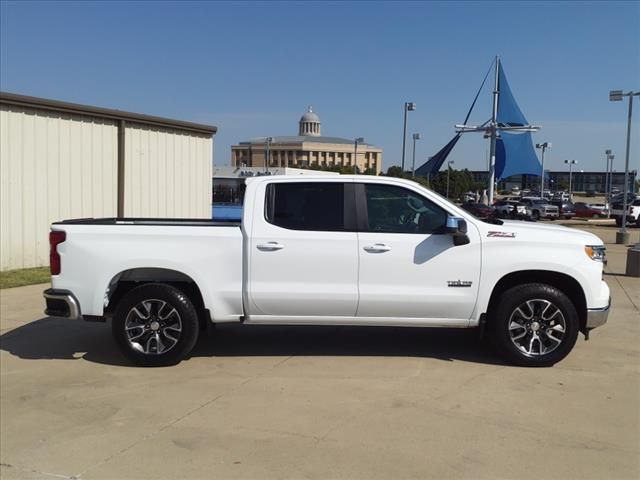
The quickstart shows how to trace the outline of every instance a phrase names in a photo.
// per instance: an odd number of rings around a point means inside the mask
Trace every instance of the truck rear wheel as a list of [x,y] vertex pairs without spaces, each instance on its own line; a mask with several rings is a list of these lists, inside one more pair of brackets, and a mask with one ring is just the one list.
[[567,296],[555,287],[538,283],[530,283],[511,288],[502,294],[494,311],[490,313],[489,324],[492,339],[501,354],[510,362],[522,366],[551,366],[566,357],[575,345],[579,331],[579,323],[577,311]]
[[112,322],[112,332],[116,342],[123,353],[136,364],[143,366],[163,366],[177,364],[190,353],[197,341],[199,332],[199,320],[197,311],[191,301],[185,293],[172,286],[161,284],[146,284],[132,290],[125,295],[116,308]]

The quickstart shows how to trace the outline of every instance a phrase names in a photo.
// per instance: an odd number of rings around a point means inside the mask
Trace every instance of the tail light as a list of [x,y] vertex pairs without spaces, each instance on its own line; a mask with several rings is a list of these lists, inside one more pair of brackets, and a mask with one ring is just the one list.
[[66,240],[66,233],[63,231],[51,231],[49,235],[50,247],[50,269],[51,275],[56,275],[60,274],[61,270],[61,259],[59,254],[57,250],[57,246],[62,243]]

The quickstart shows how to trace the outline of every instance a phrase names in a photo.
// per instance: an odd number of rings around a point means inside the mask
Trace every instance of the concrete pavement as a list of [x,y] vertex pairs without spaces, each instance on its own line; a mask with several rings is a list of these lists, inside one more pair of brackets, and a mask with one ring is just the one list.
[[609,261],[605,277],[613,292],[613,310],[606,325],[594,331],[589,342],[580,339],[569,357],[551,369],[527,369],[508,366],[476,341],[475,332],[389,328],[256,327],[222,326],[201,342],[192,358],[175,367],[156,369],[132,368],[117,352],[106,325],[43,317],[42,285],[0,291],[0,476],[3,480],[67,478],[94,479],[228,479],[341,479],[496,479],[635,479],[640,478],[640,279],[624,277],[624,248],[615,244],[615,227],[587,226],[607,242]]

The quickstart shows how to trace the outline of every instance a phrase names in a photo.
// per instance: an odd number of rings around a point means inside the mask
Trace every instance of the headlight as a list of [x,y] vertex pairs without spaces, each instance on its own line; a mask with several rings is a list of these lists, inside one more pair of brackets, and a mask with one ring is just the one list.
[[606,249],[603,245],[590,246],[588,245],[584,247],[586,255],[594,261],[598,261],[606,264]]

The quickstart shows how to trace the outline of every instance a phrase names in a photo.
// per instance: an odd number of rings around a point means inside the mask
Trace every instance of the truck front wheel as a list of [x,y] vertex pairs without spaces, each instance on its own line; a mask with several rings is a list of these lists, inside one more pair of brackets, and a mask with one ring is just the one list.
[[492,339],[501,354],[510,362],[522,366],[551,366],[566,357],[575,345],[579,330],[578,314],[572,302],[563,292],[553,286],[537,283],[531,283],[513,287],[502,294],[494,311],[489,313],[489,323]]
[[112,332],[116,342],[123,353],[136,364],[143,366],[164,366],[178,363],[191,352],[198,338],[199,328],[198,314],[192,302],[184,292],[172,286],[161,284],[146,284],[132,290],[123,297],[115,311],[112,323]]

